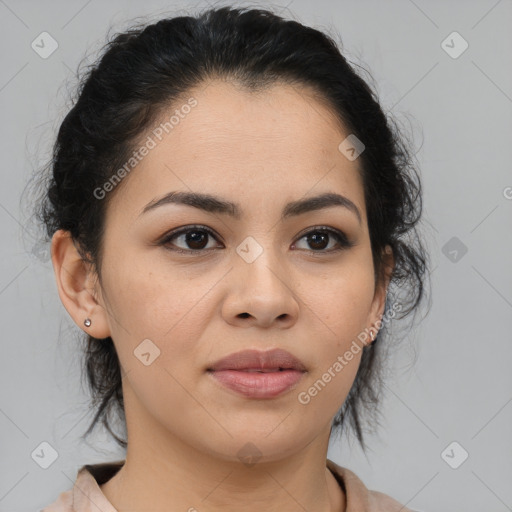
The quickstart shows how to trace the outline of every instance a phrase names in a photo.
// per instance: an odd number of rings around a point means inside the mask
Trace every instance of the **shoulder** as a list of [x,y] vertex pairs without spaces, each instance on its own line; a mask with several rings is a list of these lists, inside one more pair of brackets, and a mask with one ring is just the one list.
[[368,491],[368,499],[370,507],[368,510],[378,512],[413,512],[412,510],[404,506],[399,502],[393,498],[388,495],[381,492],[375,491]]
[[40,512],[74,512],[73,505],[73,501],[72,490],[68,490],[60,493],[55,501],[43,508],[42,508]]
[[359,477],[353,472],[346,468],[342,467],[327,458],[327,467],[331,470],[345,492],[347,503],[347,512],[415,512],[404,506],[399,502],[385,493],[368,489]]
[[96,509],[102,512],[117,512],[113,506],[107,499],[99,486],[108,480],[121,468],[125,461],[121,460],[119,461],[95,464],[87,464],[80,467],[77,472],[75,481],[72,489],[60,493],[55,501],[46,507],[40,510],[40,512],[90,512],[90,504],[93,503]]

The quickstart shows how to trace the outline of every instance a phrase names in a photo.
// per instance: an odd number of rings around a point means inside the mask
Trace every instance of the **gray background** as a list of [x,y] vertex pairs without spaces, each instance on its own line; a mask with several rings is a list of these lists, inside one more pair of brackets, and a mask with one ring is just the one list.
[[[380,1],[287,0],[279,3],[237,4],[281,8],[281,13],[341,37],[348,59],[368,67],[375,78],[383,107],[391,112],[413,132],[425,190],[424,234],[432,255],[432,307],[429,315],[407,336],[396,355],[386,388],[385,422],[379,434],[368,439],[371,451],[367,457],[349,439],[330,444],[329,457],[358,474],[369,488],[379,490],[420,511],[512,511],[512,381],[511,362],[512,274],[510,260],[512,245],[512,136],[512,4],[511,0],[449,1],[404,0]],[[55,500],[59,492],[71,488],[79,465],[122,458],[122,454],[101,430],[85,445],[79,439],[92,417],[87,408],[87,395],[80,383],[81,356],[76,340],[77,330],[58,299],[51,263],[40,246],[33,248],[32,230],[19,204],[24,185],[35,168],[46,162],[51,142],[68,106],[68,88],[73,86],[76,67],[84,54],[92,55],[104,44],[108,27],[123,31],[129,18],[204,7],[206,3],[151,1],[28,1],[0,0],[1,67],[0,76],[1,131],[0,248],[0,307],[2,334],[0,425],[0,511],[35,511]],[[42,31],[48,31],[60,46],[51,56],[43,60],[30,46]],[[470,45],[457,59],[447,54],[440,43],[456,30]],[[55,448],[59,458],[47,469],[40,468],[31,455],[45,441]],[[441,455],[454,440],[470,455],[458,469],[452,469]],[[460,461],[461,447],[449,452],[451,463]],[[453,51],[460,49],[460,41],[455,40]]]

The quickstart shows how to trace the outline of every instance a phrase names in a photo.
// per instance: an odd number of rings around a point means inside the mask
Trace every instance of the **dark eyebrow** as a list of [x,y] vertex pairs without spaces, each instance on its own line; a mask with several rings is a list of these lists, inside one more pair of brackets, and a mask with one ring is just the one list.
[[[153,200],[145,206],[141,213],[141,215],[160,206],[167,204],[181,204],[191,206],[202,210],[211,213],[228,215],[239,220],[242,216],[242,210],[238,204],[223,199],[209,194],[195,192],[173,191],[157,199]],[[361,213],[357,207],[351,200],[344,196],[334,193],[325,193],[317,196],[290,202],[284,207],[281,218],[283,220],[287,218],[322,209],[334,206],[339,206],[347,208],[356,215],[360,225],[362,221]]]

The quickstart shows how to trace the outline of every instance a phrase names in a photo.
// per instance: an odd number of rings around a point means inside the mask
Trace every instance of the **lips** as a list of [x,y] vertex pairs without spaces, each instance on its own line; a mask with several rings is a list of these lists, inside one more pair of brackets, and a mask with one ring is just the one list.
[[266,372],[289,370],[306,371],[306,369],[302,362],[290,353],[281,349],[276,349],[263,352],[255,350],[246,350],[232,354],[218,361],[211,366],[207,371],[215,371],[232,370],[243,371]]
[[227,388],[248,398],[266,399],[276,397],[294,388],[302,378],[307,370],[301,361],[287,351],[280,349],[276,349],[264,352],[254,350],[247,350],[232,354],[214,363],[207,371],[216,382],[221,384],[223,388]]

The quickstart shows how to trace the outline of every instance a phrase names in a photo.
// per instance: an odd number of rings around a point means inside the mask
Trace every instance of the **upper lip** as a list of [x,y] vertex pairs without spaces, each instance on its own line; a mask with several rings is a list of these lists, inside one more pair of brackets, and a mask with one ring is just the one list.
[[235,370],[268,370],[291,369],[302,371],[307,371],[302,362],[286,350],[278,349],[274,349],[266,351],[250,350],[245,350],[233,353],[219,360],[207,369],[210,371]]

